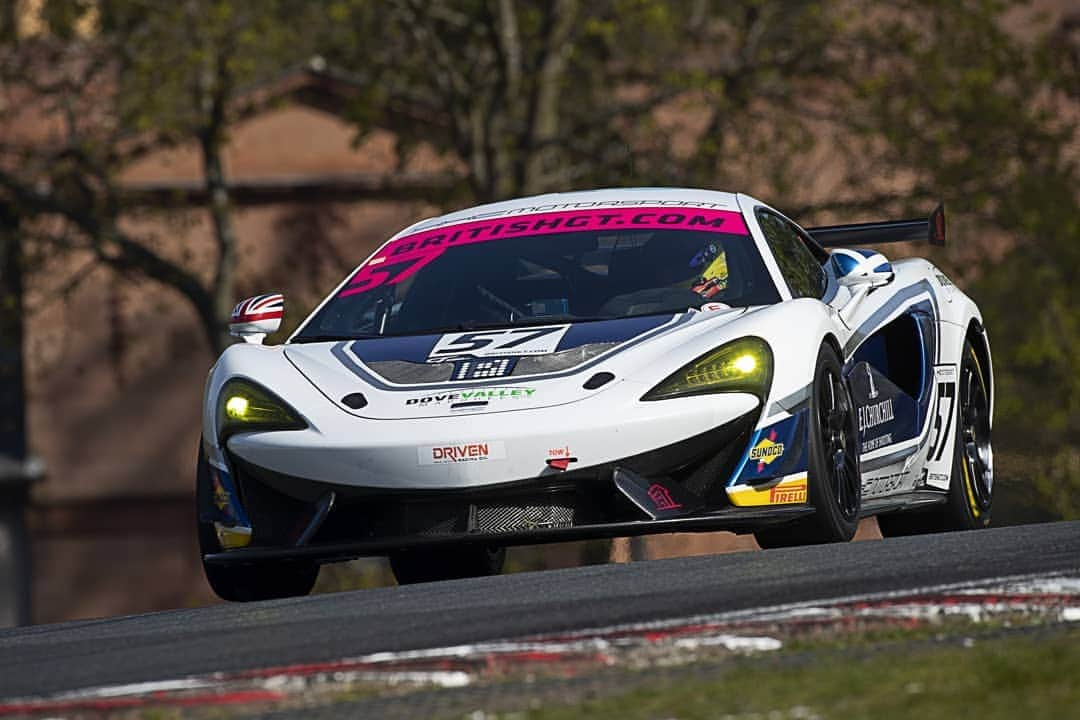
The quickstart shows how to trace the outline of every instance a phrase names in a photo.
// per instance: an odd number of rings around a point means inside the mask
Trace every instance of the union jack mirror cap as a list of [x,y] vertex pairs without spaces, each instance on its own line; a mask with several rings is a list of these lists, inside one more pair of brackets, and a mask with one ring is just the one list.
[[229,324],[230,334],[241,338],[248,342],[261,343],[265,336],[276,331],[280,328],[284,313],[284,296],[278,293],[255,296],[242,301],[235,306],[231,314]]

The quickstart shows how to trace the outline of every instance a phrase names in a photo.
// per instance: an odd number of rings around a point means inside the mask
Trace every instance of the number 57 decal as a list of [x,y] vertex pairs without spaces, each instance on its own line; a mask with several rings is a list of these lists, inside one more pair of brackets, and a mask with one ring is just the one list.
[[936,410],[929,453],[927,457],[927,461],[938,461],[942,459],[944,450],[948,445],[949,434],[952,429],[952,425],[956,398],[956,366],[939,366],[934,369],[938,388],[938,393]]
[[437,362],[444,358],[451,358],[459,356],[484,357],[499,357],[546,354],[553,353],[570,326],[565,324],[560,326],[516,328],[467,332],[442,335],[427,357],[429,362]]

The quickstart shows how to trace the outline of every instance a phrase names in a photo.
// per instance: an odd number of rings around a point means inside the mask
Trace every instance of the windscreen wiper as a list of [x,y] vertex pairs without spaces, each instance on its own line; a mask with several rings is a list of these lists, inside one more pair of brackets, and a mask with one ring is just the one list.
[[607,317],[560,315],[558,316],[532,317],[523,320],[482,322],[467,321],[455,324],[414,330],[403,333],[389,333],[379,337],[386,337],[406,335],[431,335],[452,332],[483,330],[508,329],[546,325],[555,325],[580,322],[587,322],[614,319]]
[[618,319],[609,317],[559,315],[557,316],[535,317],[511,322],[507,321],[479,322],[467,321],[449,325],[424,328],[397,333],[373,334],[375,333],[349,335],[341,334],[304,335],[293,338],[291,344],[344,341],[393,337],[427,335],[435,335],[452,332],[460,332],[480,330],[506,329],[581,322],[588,322]]
[[346,341],[383,337],[379,335],[369,334],[356,334],[352,335],[336,334],[323,334],[321,335],[303,335],[295,337],[290,342],[293,344]]

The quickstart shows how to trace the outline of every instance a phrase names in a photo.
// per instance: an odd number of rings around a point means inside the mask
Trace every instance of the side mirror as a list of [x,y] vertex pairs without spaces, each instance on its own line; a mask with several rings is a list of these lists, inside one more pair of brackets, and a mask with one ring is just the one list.
[[895,274],[890,262],[882,254],[872,250],[854,249],[837,249],[832,252],[831,258],[839,284],[853,291],[864,288],[869,290],[886,285],[894,278]]
[[247,343],[261,344],[267,335],[275,332],[280,328],[284,311],[284,298],[282,294],[276,293],[256,296],[242,301],[234,307],[230,317],[229,330],[231,335],[242,338]]

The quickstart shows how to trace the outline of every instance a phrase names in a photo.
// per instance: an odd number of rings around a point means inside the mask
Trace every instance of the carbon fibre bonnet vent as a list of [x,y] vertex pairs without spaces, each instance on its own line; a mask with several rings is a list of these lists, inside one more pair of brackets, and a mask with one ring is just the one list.
[[614,374],[607,372],[600,372],[595,374],[591,377],[583,384],[583,388],[590,390],[598,388],[606,384],[615,378]]
[[345,396],[341,399],[341,402],[348,407],[354,409],[360,409],[366,406],[368,403],[365,396],[361,393],[357,392],[358,393],[352,393]]

